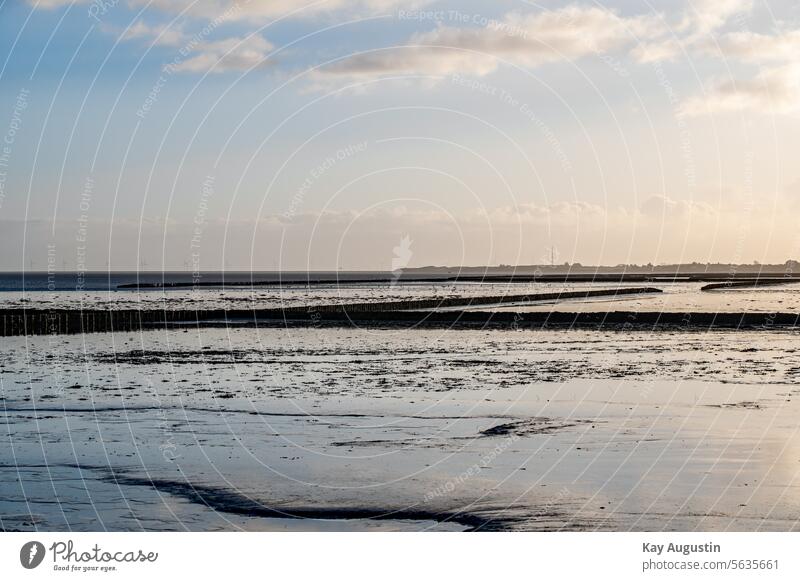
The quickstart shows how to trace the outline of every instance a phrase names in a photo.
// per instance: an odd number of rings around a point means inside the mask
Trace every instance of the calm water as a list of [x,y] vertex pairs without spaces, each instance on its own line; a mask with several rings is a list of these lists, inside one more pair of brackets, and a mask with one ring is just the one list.
[[7,291],[74,291],[78,289],[90,291],[112,291],[125,284],[151,284],[208,282],[226,282],[236,284],[264,281],[278,281],[285,280],[298,281],[322,279],[353,281],[375,278],[391,278],[391,273],[375,271],[343,272],[276,272],[272,271],[254,272],[221,272],[211,271],[194,274],[190,272],[84,272],[49,272],[0,272],[0,292]]

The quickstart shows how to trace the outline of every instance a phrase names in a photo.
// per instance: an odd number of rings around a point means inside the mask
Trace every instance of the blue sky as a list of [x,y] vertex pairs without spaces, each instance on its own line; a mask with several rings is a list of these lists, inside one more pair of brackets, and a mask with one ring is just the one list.
[[6,0],[0,4],[0,131],[11,141],[0,165],[0,240],[5,249],[0,268],[44,268],[49,260],[64,268],[187,268],[390,269],[399,240],[411,239],[410,265],[547,262],[553,245],[560,261],[595,263],[699,261],[779,262],[800,256],[800,241],[794,225],[800,193],[800,169],[796,162],[800,105],[800,7],[789,1],[711,0],[567,2],[406,2],[398,0],[327,1],[135,0]]

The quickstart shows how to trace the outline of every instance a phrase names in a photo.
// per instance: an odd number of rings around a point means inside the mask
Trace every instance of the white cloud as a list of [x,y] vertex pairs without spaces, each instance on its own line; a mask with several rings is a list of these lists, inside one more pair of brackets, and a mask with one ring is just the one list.
[[49,9],[58,8],[72,4],[80,5],[81,4],[87,4],[92,0],[27,0],[29,4],[38,8]]
[[481,28],[465,28],[441,26],[432,31],[413,35],[406,46],[355,55],[320,71],[319,76],[344,76],[358,78],[403,74],[441,75],[462,72],[482,76],[494,71],[500,58],[519,65],[531,67],[565,59],[576,59],[586,55],[610,51],[635,42],[637,37],[647,35],[660,28],[655,19],[647,17],[621,17],[608,10],[592,7],[571,6],[559,10],[523,15],[514,12]]
[[185,12],[189,15],[214,21],[224,14],[224,20],[241,21],[247,20],[256,22],[293,15],[295,17],[306,17],[338,11],[346,11],[363,14],[383,13],[394,8],[412,8],[425,4],[423,0],[258,0],[130,0],[131,6],[146,6],[173,13]]
[[716,46],[715,34],[728,24],[733,17],[749,15],[753,6],[753,0],[688,0],[681,22],[673,29],[677,36],[673,38],[648,40],[631,50],[631,55],[638,63],[649,63],[673,60],[680,55],[684,47],[688,49],[703,48],[707,51]]
[[213,42],[204,42],[197,45],[191,54],[195,55],[187,59],[168,65],[169,72],[209,72],[220,73],[231,71],[246,71],[252,68],[265,65],[268,59],[268,54],[274,46],[262,37],[257,35],[253,35],[246,38],[239,38],[235,37]]
[[784,61],[789,62],[797,59],[800,54],[800,30],[792,30],[772,35],[766,35],[748,31],[743,31],[726,34],[722,36],[714,47],[707,47],[711,51],[721,52],[724,57],[731,58],[746,62],[758,63],[773,61]]
[[675,27],[674,31],[678,36],[673,38],[648,40],[631,50],[631,55],[638,63],[649,63],[673,60],[680,55],[684,47],[688,49],[716,46],[714,38],[717,32],[728,24],[734,17],[747,15],[751,12],[753,5],[753,0],[688,0],[681,22]]
[[186,36],[179,27],[170,27],[162,25],[151,26],[140,20],[122,32],[121,37],[124,40],[133,40],[138,39],[151,40],[153,44],[164,46],[176,46],[186,42]]
[[506,226],[512,226],[516,224],[533,224],[544,225],[555,222],[574,222],[582,218],[603,220],[608,215],[608,211],[604,207],[586,202],[576,201],[572,202],[558,202],[548,205],[541,205],[534,203],[522,203],[515,206],[506,206],[494,208],[490,210],[476,210],[472,215],[472,222],[488,221],[497,227]]
[[750,31],[741,31],[724,34],[713,40],[709,38],[698,44],[705,52],[731,60],[735,63],[755,63],[762,67],[752,78],[726,80],[713,82],[709,94],[690,99],[682,107],[683,113],[688,115],[732,111],[748,111],[767,114],[783,114],[797,112],[800,108],[800,64],[797,59],[800,49],[800,30],[790,30],[771,34],[763,34]]
[[623,18],[608,10],[592,7],[572,6],[558,10],[526,15],[513,13],[506,16],[503,20],[481,29],[470,29],[445,27],[417,36],[418,43],[466,48],[507,58],[529,66],[613,50],[652,30],[654,21],[641,17]]
[[675,200],[667,196],[659,195],[653,195],[648,198],[641,204],[640,211],[646,216],[666,218],[667,217],[688,217],[692,215],[702,215],[707,216],[715,214],[715,210],[710,204],[691,200]]
[[729,20],[736,16],[749,14],[753,7],[753,0],[687,0],[687,7],[685,15],[679,29],[690,31],[695,38],[707,36],[714,33],[727,24]]
[[[214,21],[245,21],[262,22],[269,19],[279,18],[291,15],[295,17],[309,17],[327,13],[346,12],[356,15],[369,15],[386,13],[395,9],[415,9],[428,3],[432,0],[127,0],[127,4],[135,8],[144,7],[174,14],[183,13],[193,17]],[[75,4],[89,4],[96,0],[26,0],[30,5],[44,9],[53,9]]]
[[683,114],[691,116],[709,113],[744,111],[767,114],[795,113],[800,107],[800,64],[793,64],[764,69],[751,79],[718,81],[713,85],[706,95],[693,98],[684,103],[681,110]]
[[493,56],[477,54],[440,47],[428,47],[410,46],[379,50],[351,57],[318,71],[315,75],[319,77],[344,76],[354,79],[367,79],[375,77],[405,74],[434,75],[445,75],[460,71],[465,71],[482,76],[496,69],[496,60]]
[[650,63],[674,60],[682,51],[681,41],[673,38],[662,41],[649,42],[640,44],[631,51],[631,54],[636,61],[643,64]]

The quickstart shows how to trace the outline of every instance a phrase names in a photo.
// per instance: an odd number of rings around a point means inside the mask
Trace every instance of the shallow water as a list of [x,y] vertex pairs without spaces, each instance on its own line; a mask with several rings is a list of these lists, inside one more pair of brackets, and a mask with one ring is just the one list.
[[0,308],[189,309],[261,309],[349,303],[396,301],[429,298],[443,299],[461,297],[496,296],[622,288],[655,287],[664,292],[635,295],[621,295],[616,298],[567,299],[523,305],[474,306],[472,310],[531,312],[603,312],[608,311],[800,313],[800,284],[719,290],[704,293],[699,289],[707,283],[512,283],[398,283],[394,284],[378,283],[362,283],[345,285],[288,285],[280,287],[247,287],[120,290],[112,288],[78,291],[68,289],[19,291],[11,290],[0,292]]
[[120,309],[138,308],[147,309],[237,309],[274,308],[357,302],[374,302],[430,298],[449,298],[467,296],[517,294],[529,292],[557,292],[563,289],[609,287],[586,284],[569,285],[544,283],[526,284],[482,284],[474,283],[440,284],[429,283],[421,284],[378,284],[364,283],[344,286],[328,285],[239,288],[235,287],[225,289],[205,288],[197,289],[99,290],[78,292],[67,290],[6,291],[0,293],[0,308],[97,308]]
[[0,524],[7,530],[372,530],[793,530],[800,516],[798,405],[800,358],[797,331],[652,332],[491,330],[219,329],[4,338],[0,352],[0,397],[3,438],[0,442]]

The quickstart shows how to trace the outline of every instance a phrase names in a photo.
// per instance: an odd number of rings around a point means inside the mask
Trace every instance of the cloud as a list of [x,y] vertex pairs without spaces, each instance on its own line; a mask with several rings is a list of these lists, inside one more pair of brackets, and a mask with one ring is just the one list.
[[684,14],[680,23],[673,30],[678,34],[678,38],[658,39],[640,44],[631,51],[631,56],[639,63],[650,63],[674,60],[682,51],[684,47],[689,48],[705,47],[706,52],[717,45],[714,38],[716,33],[727,24],[734,17],[749,14],[753,7],[753,0],[688,0]]
[[331,12],[344,11],[360,14],[371,14],[382,13],[397,7],[412,8],[425,4],[424,0],[411,1],[406,0],[231,0],[130,0],[131,6],[146,6],[172,13],[185,13],[191,16],[216,21],[222,14],[226,20],[261,22],[270,19],[279,18],[291,15],[295,17],[308,17]]
[[640,209],[641,213],[646,216],[657,217],[688,217],[692,215],[697,215],[710,216],[716,213],[715,209],[708,203],[689,200],[675,200],[667,196],[659,195],[653,195],[648,198],[641,204]]
[[726,34],[721,37],[713,48],[708,46],[709,51],[721,52],[722,56],[739,60],[744,62],[759,63],[774,61],[784,61],[789,62],[797,59],[800,54],[800,30],[792,30],[772,35],[766,35],[748,31],[743,31]]
[[782,114],[796,112],[800,107],[800,64],[793,63],[785,65],[764,69],[751,79],[737,80],[728,80],[716,82],[705,96],[694,97],[683,104],[680,112],[691,117],[708,113],[746,111],[767,114]]
[[[134,8],[144,7],[172,14],[183,14],[196,18],[211,21],[248,21],[258,23],[268,20],[290,16],[297,18],[311,17],[338,12],[342,12],[357,15],[370,15],[381,14],[400,8],[411,10],[426,4],[433,0],[127,0],[127,4]],[[74,4],[89,4],[97,0],[27,0],[29,5],[42,9],[55,9]]]
[[680,41],[674,38],[661,41],[643,43],[635,47],[630,53],[636,61],[643,64],[674,60],[682,51],[682,46]]
[[205,72],[222,73],[232,71],[246,71],[266,64],[268,60],[268,54],[273,48],[272,44],[259,35],[252,35],[245,38],[234,37],[212,42],[202,42],[195,47],[190,58],[169,64],[166,68],[171,72]]
[[604,220],[609,212],[604,207],[586,202],[575,201],[571,202],[558,202],[547,205],[541,205],[534,203],[523,203],[513,206],[505,206],[489,209],[476,210],[471,214],[473,222],[487,221],[496,227],[523,224],[529,225],[534,224],[543,226],[555,222],[563,223],[568,222],[573,223],[581,219]]
[[467,52],[461,52],[441,47],[429,47],[410,46],[376,50],[378,51],[357,55],[317,71],[314,76],[321,77],[342,76],[357,80],[382,76],[401,75],[445,75],[460,71],[465,71],[482,76],[496,70],[496,59],[488,55],[478,55]]
[[800,52],[800,30],[789,30],[771,34],[763,34],[750,31],[741,31],[724,34],[714,41],[707,39],[699,45],[706,53],[720,56],[738,63],[752,63],[760,65],[759,71],[751,78],[712,81],[708,95],[691,98],[682,107],[682,113],[689,115],[699,115],[718,112],[745,111],[768,114],[784,114],[796,112],[800,107],[800,65],[797,61],[797,56]]
[[695,39],[713,34],[727,24],[729,20],[735,16],[749,14],[753,7],[753,0],[688,0],[685,16],[678,30],[689,31]]
[[54,9],[73,4],[87,4],[92,0],[27,0],[30,5],[43,9]]
[[357,78],[404,74],[442,75],[460,72],[482,76],[496,70],[499,59],[504,59],[521,66],[532,67],[547,63],[610,51],[634,42],[637,37],[651,34],[659,26],[657,20],[649,17],[621,17],[608,10],[592,7],[570,6],[562,9],[531,14],[511,13],[480,28],[440,26],[432,31],[413,35],[405,46],[355,55],[319,71],[318,76],[341,76]]
[[121,37],[124,40],[134,40],[139,39],[152,40],[153,45],[168,46],[177,46],[186,42],[186,36],[179,27],[169,27],[165,25],[161,25],[151,26],[140,20],[122,32]]

